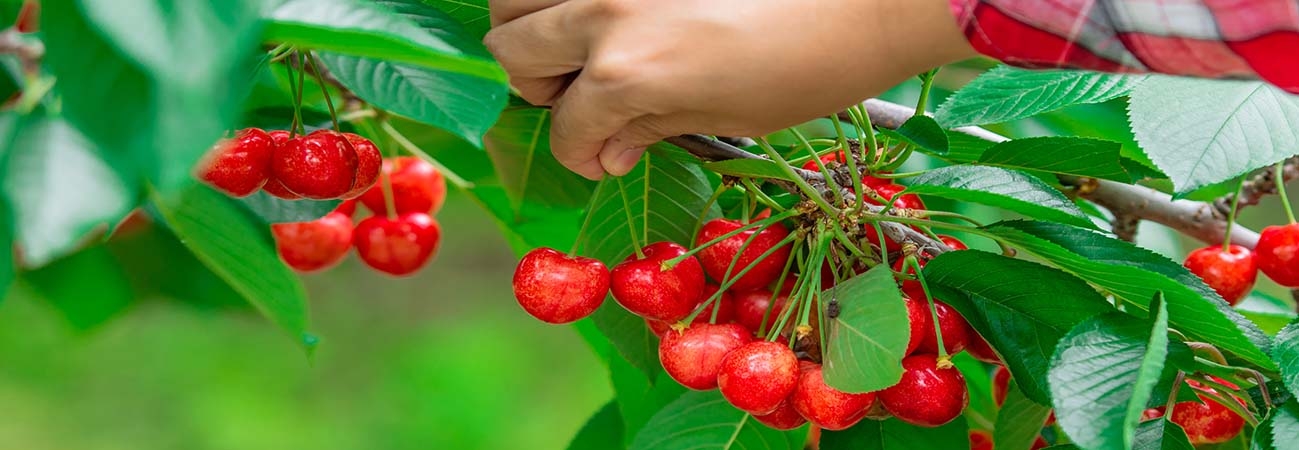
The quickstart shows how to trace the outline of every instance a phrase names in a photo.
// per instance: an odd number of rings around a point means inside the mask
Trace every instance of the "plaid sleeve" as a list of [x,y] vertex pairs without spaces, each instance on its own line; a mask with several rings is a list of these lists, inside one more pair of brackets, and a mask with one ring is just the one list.
[[1153,72],[1213,78],[1261,78],[1292,93],[1299,93],[1299,0],[948,0],[960,26],[975,49],[984,54],[1013,65],[1032,68],[1063,67],[1116,72]]

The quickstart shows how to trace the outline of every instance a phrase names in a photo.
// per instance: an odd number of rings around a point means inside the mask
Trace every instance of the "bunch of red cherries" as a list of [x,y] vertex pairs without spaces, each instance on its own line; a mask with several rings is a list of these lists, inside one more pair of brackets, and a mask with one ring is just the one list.
[[[219,142],[199,165],[198,177],[211,186],[233,197],[245,197],[259,190],[281,199],[344,200],[336,209],[320,219],[306,222],[278,223],[271,226],[279,255],[286,264],[301,272],[312,272],[334,267],[354,247],[362,261],[375,270],[394,276],[405,276],[417,271],[433,258],[440,243],[441,228],[433,216],[441,207],[447,193],[444,177],[432,164],[415,157],[385,158],[372,141],[356,134],[322,130],[296,136],[285,130],[266,131],[256,128],[239,130],[234,138]],[[373,214],[352,225],[358,201]]]
[[1255,285],[1259,270],[1279,285],[1291,288],[1299,288],[1299,222],[1285,225],[1264,227],[1253,251],[1243,246],[1234,244],[1209,246],[1189,253],[1183,265],[1202,279],[1230,304],[1235,305],[1247,296]]

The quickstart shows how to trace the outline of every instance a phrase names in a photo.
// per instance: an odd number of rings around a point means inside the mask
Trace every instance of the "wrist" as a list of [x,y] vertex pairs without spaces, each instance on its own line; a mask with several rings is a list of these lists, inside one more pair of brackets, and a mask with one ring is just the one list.
[[896,64],[912,75],[943,65],[978,56],[959,27],[949,0],[866,0],[874,10],[871,16],[874,20],[874,37],[884,47],[889,64]]

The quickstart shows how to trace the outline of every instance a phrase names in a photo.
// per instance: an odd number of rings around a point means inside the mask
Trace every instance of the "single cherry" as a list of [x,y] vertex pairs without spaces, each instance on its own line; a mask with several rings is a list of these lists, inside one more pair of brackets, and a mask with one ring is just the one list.
[[[393,202],[398,213],[413,212],[425,212],[433,215],[439,210],[444,202],[447,190],[444,176],[436,167],[420,158],[407,156],[384,159],[382,166],[383,173],[388,175],[393,197]],[[375,184],[359,198],[365,206],[376,214],[385,214],[387,209],[383,191],[383,179]]]
[[354,183],[352,189],[342,196],[349,199],[358,197],[374,186],[378,179],[382,162],[382,154],[374,143],[370,140],[354,133],[342,133],[343,137],[351,144],[357,156],[357,165]]
[[[744,326],[752,332],[757,333],[771,304],[773,293],[764,289],[757,289],[735,293],[735,321]],[[781,316],[788,301],[788,293],[776,297],[776,305],[767,317],[767,331],[775,326]]]
[[329,130],[319,130],[306,135],[288,140],[283,146],[277,147],[272,162],[273,176],[289,191],[309,199],[329,199],[340,198],[349,192],[355,184],[358,164],[358,157],[352,144],[342,134]]
[[[273,176],[273,170],[272,175],[261,189],[267,193],[278,198],[289,200],[295,200],[303,198],[285,188],[281,182]],[[286,130],[275,130],[268,133],[271,137],[277,150],[287,144],[291,137],[292,133]]]
[[995,404],[999,407],[1003,405],[1008,394],[1009,384],[1011,377],[1009,370],[1005,366],[997,365],[994,371],[992,379],[992,393]]
[[787,398],[771,413],[763,415],[753,415],[754,419],[763,424],[771,428],[778,430],[786,431],[795,429],[807,423],[807,419],[802,416],[793,406],[789,398]]
[[1220,244],[1193,250],[1184,261],[1184,266],[1199,277],[1230,304],[1235,305],[1251,291],[1256,281],[1258,269],[1253,252],[1242,246],[1232,244],[1224,250]]
[[513,290],[516,298],[525,311],[541,321],[554,324],[570,323],[590,315],[603,303],[609,291],[610,272],[600,260],[578,256],[570,256],[551,248],[543,248],[531,250],[520,261],[513,275]]
[[[729,292],[723,291],[717,301],[695,317],[690,324],[714,323],[723,324],[735,322],[735,301]],[[656,336],[662,338],[664,333],[672,328],[673,323],[649,319],[645,319],[647,325]],[[718,291],[719,287],[711,283],[706,285],[704,293],[701,297],[701,302],[709,298]],[[716,320],[711,322],[714,307],[718,308]]]
[[795,355],[788,345],[769,341],[754,341],[730,352],[723,359],[718,378],[718,386],[723,396],[736,408],[756,415],[763,415],[773,413],[793,391],[798,381],[799,371],[799,363]]
[[276,244],[277,251],[280,257],[287,265],[300,272],[314,272],[334,266],[345,257],[352,244],[353,232],[353,224],[351,218],[341,213],[331,212],[322,218],[306,222],[272,224],[271,228]]
[[[1170,420],[1182,427],[1193,445],[1212,444],[1227,442],[1236,436],[1243,430],[1245,422],[1242,417],[1216,401],[1197,393],[1198,397],[1203,403],[1193,401],[1179,402],[1174,405]],[[1203,386],[1192,385],[1193,389],[1205,392],[1215,392],[1214,390]],[[1244,403],[1236,398],[1236,402]]]
[[965,351],[977,360],[992,364],[1003,364],[1003,362],[988,342],[979,334],[971,328],[968,334],[969,338]]
[[[919,210],[925,209],[925,205],[918,195],[914,194],[905,194],[897,196],[907,188],[897,184],[887,184],[874,187],[875,191],[882,197],[886,199],[893,198],[893,207],[897,208]],[[871,198],[867,197],[866,202],[871,204],[880,205]]]
[[1299,287],[1299,224],[1291,224],[1282,226],[1270,226],[1263,229],[1254,251],[1258,268],[1266,275],[1280,285],[1293,288]]
[[[777,223],[759,232],[755,230],[747,230],[723,240],[700,251],[698,258],[705,271],[712,279],[723,282],[736,255],[740,255],[730,272],[732,278],[750,265],[754,266],[743,276],[738,279],[729,287],[733,290],[741,291],[766,287],[779,277],[791,252],[791,245],[784,245],[761,260],[757,259],[781,242],[790,232],[782,225]],[[745,226],[739,221],[727,219],[715,219],[702,226],[696,239],[701,245]],[[752,240],[742,254],[740,250],[752,236]]]
[[643,258],[633,254],[612,269],[612,293],[617,302],[631,312],[645,318],[671,322],[679,321],[689,315],[700,302],[705,286],[704,273],[697,259],[692,256],[684,259],[668,270],[664,270],[664,262],[686,254],[686,249],[672,242],[657,242],[642,249]]
[[274,152],[274,142],[270,135],[261,129],[247,128],[237,132],[234,138],[220,141],[208,153],[199,164],[199,178],[215,188],[233,197],[244,197],[252,194],[262,187],[271,176],[271,159]]
[[723,358],[732,351],[752,341],[754,336],[743,327],[737,324],[715,324],[703,323],[692,325],[681,333],[671,329],[664,333],[659,346],[659,359],[666,373],[683,386],[696,390],[708,390],[718,387],[718,377]]
[[[943,345],[948,355],[958,353],[967,347],[973,331],[966,321],[956,310],[945,303],[935,300],[934,305],[937,315],[939,327],[942,333]],[[938,353],[937,336],[931,328],[926,334],[924,339],[916,352],[925,353]]]
[[885,408],[896,417],[905,422],[924,427],[936,427],[949,422],[960,415],[968,404],[969,398],[964,378],[956,367],[939,368],[936,355],[912,355],[901,360],[905,372],[897,384],[882,391],[877,395]]
[[904,300],[907,309],[909,324],[909,339],[905,354],[909,355],[916,351],[925,340],[927,336],[932,335],[934,330],[932,316],[928,306],[927,302],[905,295]]
[[795,408],[801,415],[814,424],[826,430],[836,431],[846,429],[861,421],[875,402],[876,393],[846,393],[829,386],[824,382],[822,368],[818,366],[802,372],[790,398]]
[[354,235],[354,244],[361,259],[372,268],[394,276],[402,276],[414,273],[427,263],[435,254],[440,243],[440,226],[435,219],[425,213],[406,213],[391,219],[385,216],[377,215],[362,220],[356,227]]

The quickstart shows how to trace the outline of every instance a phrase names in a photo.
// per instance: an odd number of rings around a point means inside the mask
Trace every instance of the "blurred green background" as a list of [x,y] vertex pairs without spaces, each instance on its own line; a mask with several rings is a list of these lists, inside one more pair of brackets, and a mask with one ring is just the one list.
[[439,256],[415,278],[390,279],[365,268],[352,255],[341,267],[305,278],[310,293],[313,329],[323,340],[311,360],[292,339],[251,309],[203,306],[182,301],[157,299],[134,303],[123,313],[91,331],[79,331],[53,306],[20,280],[0,305],[0,448],[34,450],[417,449],[560,449],[613,394],[603,365],[571,327],[544,325],[523,313],[512,298],[510,280],[515,259],[490,218],[463,196],[452,194],[438,218],[445,230]]

